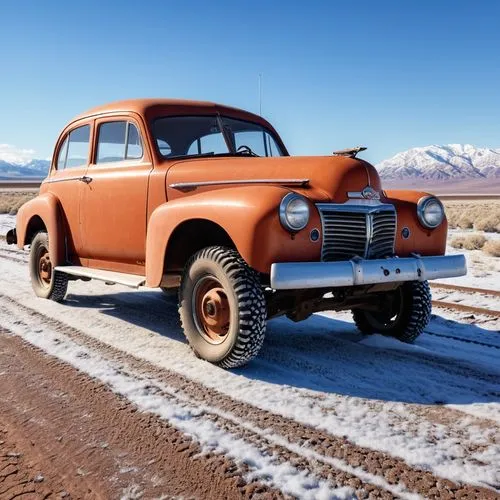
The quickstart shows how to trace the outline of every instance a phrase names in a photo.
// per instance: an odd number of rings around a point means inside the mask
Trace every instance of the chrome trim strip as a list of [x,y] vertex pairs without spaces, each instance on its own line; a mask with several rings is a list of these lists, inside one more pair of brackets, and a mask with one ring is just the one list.
[[373,232],[373,219],[372,217],[368,212],[365,217],[366,221],[366,238],[364,256],[367,257],[369,252],[370,246],[372,242]]
[[251,184],[270,184],[293,185],[301,185],[304,187],[308,185],[310,179],[237,179],[235,180],[206,181],[175,183],[169,185],[170,188],[177,189],[195,189],[198,187],[218,185],[228,185]]
[[353,259],[348,261],[328,262],[310,262],[272,263],[271,268],[270,287],[277,290],[308,289],[329,289],[337,287],[345,287],[395,282],[420,281],[461,276],[467,273],[465,255],[450,255],[448,256],[441,256],[377,259],[373,260]]
[[347,194],[348,198],[353,199],[364,199],[362,192],[347,192]]
[[315,205],[320,211],[323,210],[342,211],[347,212],[370,213],[381,211],[395,211],[394,205],[379,202],[373,203],[374,200],[367,200],[367,203],[361,205],[358,201],[356,204],[343,203],[345,204],[325,203],[319,203]]
[[79,180],[83,177],[81,176],[76,176],[74,177],[69,177],[54,179],[44,179],[46,180],[42,181],[42,184],[49,183],[54,183],[70,181]]

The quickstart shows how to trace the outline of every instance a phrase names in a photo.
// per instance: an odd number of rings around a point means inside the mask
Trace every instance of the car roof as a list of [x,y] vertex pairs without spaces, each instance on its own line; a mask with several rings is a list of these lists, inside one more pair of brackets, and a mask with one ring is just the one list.
[[203,111],[208,112],[211,110],[221,112],[227,111],[233,114],[239,114],[254,118],[260,121],[266,121],[261,117],[255,114],[234,107],[218,104],[213,102],[182,99],[149,98],[145,99],[134,99],[118,101],[92,108],[74,118],[72,122],[91,116],[114,113],[125,112],[134,112],[144,116],[149,116],[153,113],[175,114],[180,113],[199,112]]

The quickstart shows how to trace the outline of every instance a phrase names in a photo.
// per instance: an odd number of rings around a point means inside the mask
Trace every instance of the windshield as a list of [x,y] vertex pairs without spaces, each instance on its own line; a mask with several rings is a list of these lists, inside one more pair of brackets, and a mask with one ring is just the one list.
[[221,116],[179,116],[158,118],[153,125],[153,132],[160,154],[166,158],[189,156],[241,155],[271,157],[285,155],[272,133],[259,124]]

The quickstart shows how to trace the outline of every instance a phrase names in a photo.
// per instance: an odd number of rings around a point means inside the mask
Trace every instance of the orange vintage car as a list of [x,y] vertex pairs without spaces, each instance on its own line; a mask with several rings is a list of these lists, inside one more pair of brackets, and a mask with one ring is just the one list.
[[226,368],[241,366],[255,356],[263,344],[267,319],[282,315],[298,322],[321,310],[352,310],[356,326],[365,334],[379,332],[410,343],[426,328],[431,312],[431,298],[427,280],[466,274],[464,255],[444,256],[448,225],[441,202],[433,196],[423,192],[383,190],[377,171],[370,163],[355,157],[363,148],[339,151],[330,156],[291,157],[277,132],[264,118],[242,110],[207,102],[155,99],[118,102],[87,111],[69,123],[58,138],[48,176],[42,183],[39,195],[19,209],[15,229],[8,232],[7,241],[21,248],[30,244],[30,271],[33,290],[40,297],[63,301],[69,281],[94,279],[136,287],[159,287],[167,293],[177,289],[181,322],[188,341],[198,356]]

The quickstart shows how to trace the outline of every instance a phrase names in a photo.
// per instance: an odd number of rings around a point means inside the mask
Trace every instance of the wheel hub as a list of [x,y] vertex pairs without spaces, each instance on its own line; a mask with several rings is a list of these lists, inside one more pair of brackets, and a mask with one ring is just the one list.
[[50,284],[52,275],[52,266],[48,250],[45,247],[41,252],[39,257],[38,266],[39,275],[41,280],[46,284]]
[[212,341],[218,343],[222,342],[229,331],[230,319],[230,308],[228,299],[226,293],[220,283],[214,278],[207,278],[199,283],[195,292],[195,302],[196,306],[195,311],[197,322],[202,334],[204,334]]

